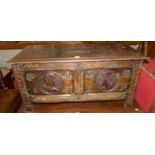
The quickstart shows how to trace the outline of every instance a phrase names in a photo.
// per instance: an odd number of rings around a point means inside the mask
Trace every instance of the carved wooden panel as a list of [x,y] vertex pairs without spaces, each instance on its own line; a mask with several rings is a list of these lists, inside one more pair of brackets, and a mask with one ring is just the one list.
[[41,95],[58,94],[65,94],[72,93],[73,91],[73,75],[71,71],[25,71],[24,77],[25,77],[26,84],[28,89],[28,92],[33,95]]
[[98,73],[97,74],[94,80],[94,85],[97,90],[101,92],[105,92],[110,90],[116,86],[118,82],[117,78],[116,73],[114,70],[110,70],[107,69],[103,70],[102,70]]
[[132,70],[128,68],[123,68],[125,69],[102,69],[86,70],[84,75],[85,87],[84,85],[85,91],[86,93],[109,92],[113,92],[113,91],[117,92],[126,91],[128,89],[129,83],[131,78]]

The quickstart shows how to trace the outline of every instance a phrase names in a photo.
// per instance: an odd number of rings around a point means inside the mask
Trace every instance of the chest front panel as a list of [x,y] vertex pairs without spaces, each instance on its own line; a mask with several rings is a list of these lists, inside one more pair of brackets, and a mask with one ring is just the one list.
[[84,84],[85,92],[88,93],[95,93],[100,92],[104,93],[105,92],[120,92],[127,91],[128,88],[130,83],[132,73],[132,69],[130,68],[124,68],[116,69],[110,68],[112,69],[102,69],[86,70],[84,75],[86,76],[84,77],[85,83],[84,81],[85,85]]
[[[27,65],[24,66],[25,69],[23,73],[24,78],[27,90],[30,95],[61,95],[65,94],[74,95],[78,93],[79,94],[97,93],[118,92],[126,92],[128,89],[130,84],[132,73],[132,68],[129,64],[127,67],[126,63],[118,68],[116,67],[112,67],[116,64],[112,62],[111,63],[111,67],[107,67],[107,64],[102,62],[100,67],[99,63],[95,63],[91,64],[87,63],[86,64],[82,63],[65,63],[63,68],[60,63],[59,65],[56,64],[42,64],[38,65],[38,64],[31,65],[31,68]],[[91,65],[93,69],[89,69]],[[44,69],[48,67],[48,70]],[[76,90],[81,90],[79,91]]]
[[68,70],[64,71],[52,71],[50,70],[40,71],[30,70],[32,71],[28,71],[24,72],[24,78],[26,82],[26,84],[29,94],[34,95],[39,95],[62,94],[72,94],[74,89],[74,87],[73,80],[74,80],[73,76],[73,72]]

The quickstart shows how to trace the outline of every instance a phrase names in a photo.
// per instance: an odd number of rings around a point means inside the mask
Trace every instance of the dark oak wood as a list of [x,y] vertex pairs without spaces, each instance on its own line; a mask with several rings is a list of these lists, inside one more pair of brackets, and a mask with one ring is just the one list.
[[[0,49],[16,49],[25,48],[26,46],[33,45],[63,45],[64,43],[62,40],[61,42],[59,41],[0,41]],[[68,41],[67,43],[70,44],[76,45],[77,44],[82,44],[82,42],[74,42]],[[66,44],[66,41],[65,43]]]
[[15,77],[18,83],[21,93],[23,101],[24,111],[34,111],[34,103],[40,103],[40,102],[45,104],[49,103],[70,102],[103,101],[108,100],[125,100],[125,106],[131,106],[133,102],[134,95],[139,73],[144,59],[149,59],[144,54],[139,48],[136,50],[128,46],[116,45],[93,45],[89,46],[85,45],[68,45],[62,46],[58,45],[52,46],[45,46],[39,45],[37,46],[29,46],[25,48],[22,52],[9,61],[13,64],[13,69]]
[[98,45],[90,46],[81,45],[57,46],[45,46],[40,45],[36,46],[29,46],[27,47],[20,53],[12,59],[9,61],[13,63],[30,63],[35,62],[39,63],[55,61],[53,62],[60,62],[64,61],[71,62],[92,61],[101,60],[136,60],[147,59],[147,57],[141,54],[141,51],[134,50],[134,49],[128,46],[118,46],[114,45],[104,46],[96,46]]
[[[124,104],[123,101],[111,101],[113,102],[107,101],[109,102],[106,101],[102,102],[82,102],[76,103],[78,102],[72,103],[64,103],[46,104],[34,104],[34,112],[39,113],[141,113],[143,112],[137,104],[135,102],[134,105],[132,107],[128,107],[124,108],[123,105]],[[23,112],[22,106],[18,112]]]
[[95,45],[93,44],[102,45],[109,45],[113,44],[122,45],[135,45],[139,43],[139,41],[0,41],[0,49],[12,49],[25,48],[26,46],[35,45],[69,45],[67,44],[72,45],[84,45],[82,44],[89,45]]

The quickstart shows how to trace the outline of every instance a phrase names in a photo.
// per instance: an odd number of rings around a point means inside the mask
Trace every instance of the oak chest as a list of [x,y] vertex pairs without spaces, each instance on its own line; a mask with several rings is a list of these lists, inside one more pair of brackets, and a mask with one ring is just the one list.
[[90,46],[79,45],[69,46],[70,45],[62,46],[44,46],[39,45],[35,46],[28,46],[20,53],[17,56],[10,60],[12,64],[14,75],[18,83],[20,90],[23,102],[24,107],[24,111],[33,111],[33,103],[45,103],[68,102],[93,101],[116,100],[125,100],[124,105],[132,105],[139,73],[141,67],[144,59],[148,59],[141,52],[134,49],[128,46],[96,46],[98,45]]

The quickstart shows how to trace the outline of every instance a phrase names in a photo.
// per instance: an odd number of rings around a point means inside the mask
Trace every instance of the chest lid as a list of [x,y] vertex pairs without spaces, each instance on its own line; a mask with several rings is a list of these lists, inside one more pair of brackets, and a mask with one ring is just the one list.
[[140,52],[128,46],[121,46],[115,45],[101,46],[95,45],[91,46],[81,45],[73,45],[55,46],[35,45],[33,46],[28,46],[25,48],[17,55],[8,62],[15,63],[31,63],[35,62],[39,63],[55,61],[61,61],[74,62],[83,61],[110,60],[133,60],[144,59],[149,59]]

